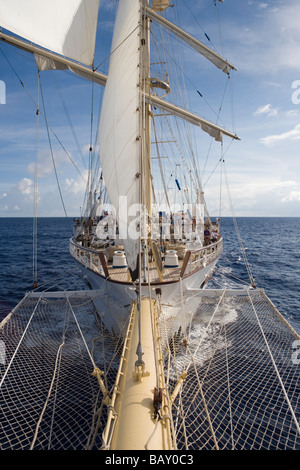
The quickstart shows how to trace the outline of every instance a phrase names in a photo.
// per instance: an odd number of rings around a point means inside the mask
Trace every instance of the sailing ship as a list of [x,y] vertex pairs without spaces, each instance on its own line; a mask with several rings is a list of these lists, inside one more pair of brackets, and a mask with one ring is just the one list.
[[[93,289],[102,289],[110,300],[109,308],[102,303],[101,307],[107,326],[117,331],[121,330],[128,318],[132,301],[136,296],[155,298],[159,295],[163,303],[180,301],[181,291],[203,287],[211,276],[222,249],[222,241],[218,221],[212,222],[207,214],[196,161],[197,155],[189,155],[194,162],[194,171],[190,170],[190,189],[184,191],[173,167],[174,191],[185,193],[177,197],[177,202],[167,189],[160,147],[161,140],[156,134],[164,119],[170,129],[169,140],[175,128],[172,118],[177,117],[200,127],[218,141],[222,140],[224,134],[236,140],[236,135],[187,111],[179,106],[172,103],[172,84],[152,72],[150,54],[150,22],[156,23],[187,42],[227,74],[234,68],[231,64],[174,25],[160,14],[169,8],[169,2],[153,2],[151,9],[147,2],[123,2],[119,4],[110,54],[110,62],[103,100],[99,128],[100,180],[93,177],[94,188],[88,188],[88,208],[84,218],[77,220],[74,236],[70,242],[70,252],[82,269],[84,278]],[[106,189],[111,207],[103,204],[103,183]],[[176,162],[180,160],[181,149],[177,148]],[[160,171],[153,163],[155,157],[159,161]],[[166,70],[164,76],[168,78],[169,74]]]
[[[182,83],[185,74],[176,72],[174,80],[167,65],[168,53],[161,38],[165,33],[194,49],[215,66],[221,74],[228,76],[236,67],[168,19],[169,0],[120,0],[115,20],[107,75],[93,67],[99,0],[78,0],[42,2],[11,0],[0,4],[0,26],[23,38],[1,32],[0,40],[34,54],[39,71],[58,69],[67,69],[105,88],[99,123],[99,161],[90,168],[87,185],[85,210],[74,222],[74,232],[69,244],[71,256],[75,259],[91,292],[65,293],[66,310],[73,315],[82,340],[86,344],[74,312],[77,303],[96,307],[106,351],[112,341],[119,355],[117,373],[109,389],[110,374],[115,364],[113,360],[101,370],[88,351],[101,392],[96,394],[89,381],[82,381],[88,404],[88,389],[92,388],[91,396],[101,396],[101,406],[92,403],[93,419],[87,447],[92,449],[102,428],[102,449],[177,449],[179,440],[189,442],[189,431],[195,441],[199,426],[194,419],[194,411],[203,401],[207,425],[212,437],[203,432],[203,440],[218,448],[218,435],[209,413],[195,358],[200,348],[200,340],[189,358],[192,348],[189,341],[192,325],[197,320],[199,296],[203,313],[211,301],[211,292],[205,289],[221,254],[223,242],[219,218],[213,221],[208,212],[201,183],[196,152],[191,145],[190,125],[220,144],[226,138],[237,140],[236,134],[188,110],[180,101],[185,94]],[[55,370],[45,404],[38,420],[30,448],[35,448],[41,427],[49,425],[45,415],[62,359],[60,355],[67,340],[64,329],[63,343],[59,346],[55,362]],[[29,303],[38,298],[30,322],[37,311],[51,304],[51,298],[58,309],[57,293],[30,293]],[[211,319],[230,293],[217,294],[217,308],[210,314]],[[53,429],[54,411],[60,402],[54,398],[49,444],[55,434]],[[78,398],[76,413],[81,407],[80,394],[74,384],[70,386]],[[7,379],[14,359],[14,353],[0,385]],[[186,381],[191,365],[195,368],[193,382]],[[220,408],[222,415],[227,414],[227,397]],[[253,304],[256,293],[247,292],[247,299]],[[175,95],[174,81],[179,87],[180,95]],[[185,140],[185,149],[180,146],[180,136]],[[219,341],[214,341],[217,350],[222,348]],[[100,427],[104,412],[106,425]],[[187,424],[190,409],[192,424]],[[17,435],[21,421],[15,424]],[[179,66],[172,58],[173,69]],[[185,412],[184,400],[190,404]],[[35,341],[31,339],[29,343],[31,350]],[[149,45],[153,37],[155,47]],[[66,355],[71,362],[71,355],[69,351]],[[86,311],[86,319],[92,314]],[[158,36],[153,35],[157,27]],[[244,306],[245,300],[239,292]],[[65,387],[70,385],[66,378]],[[39,446],[43,448],[42,437]]]

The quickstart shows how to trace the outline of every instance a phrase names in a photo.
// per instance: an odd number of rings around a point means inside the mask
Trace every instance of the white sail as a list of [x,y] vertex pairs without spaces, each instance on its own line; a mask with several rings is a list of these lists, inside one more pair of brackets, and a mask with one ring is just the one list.
[[88,65],[93,65],[97,23],[99,4],[99,0],[69,0],[65,1],[57,0],[10,0],[0,2],[0,23],[2,27],[32,42],[52,51]]
[[[133,272],[137,266],[137,256],[139,252],[139,240],[135,232],[134,221],[136,215],[132,214],[128,216],[127,209],[134,209],[134,205],[140,203],[140,166],[139,117],[140,95],[139,89],[140,71],[139,63],[140,59],[140,30],[139,26],[140,20],[140,0],[122,0],[119,4],[113,37],[108,75],[102,106],[99,129],[99,145],[100,157],[104,179],[111,203],[118,214],[120,235],[123,239],[128,265]],[[131,227],[131,232],[127,231],[127,226]]]

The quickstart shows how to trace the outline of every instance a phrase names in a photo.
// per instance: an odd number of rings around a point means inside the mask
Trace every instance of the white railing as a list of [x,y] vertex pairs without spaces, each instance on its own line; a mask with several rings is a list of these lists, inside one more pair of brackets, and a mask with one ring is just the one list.
[[[218,241],[207,246],[196,250],[188,250],[185,255],[180,273],[181,278],[184,276],[204,267],[220,256],[223,250],[223,240],[222,236]],[[109,275],[104,253],[77,245],[71,238],[70,243],[70,253],[73,258],[77,260],[80,264],[101,275],[108,277]]]
[[196,250],[188,250],[183,261],[180,277],[191,273],[209,264],[214,260],[220,256],[223,250],[223,241],[222,236],[218,241],[207,246]]
[[99,253],[95,250],[83,247],[74,243],[72,239],[70,239],[70,253],[72,257],[76,260],[82,265],[101,275],[105,275],[105,270],[102,264],[101,259]]

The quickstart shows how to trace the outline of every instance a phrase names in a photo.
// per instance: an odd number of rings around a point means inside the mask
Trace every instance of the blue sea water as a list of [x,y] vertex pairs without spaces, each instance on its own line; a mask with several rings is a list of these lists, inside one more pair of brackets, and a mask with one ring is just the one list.
[[[246,218],[237,218],[237,223],[245,251],[257,288],[263,288],[268,296],[291,325],[300,333],[300,243],[299,239],[300,227],[300,218]],[[33,222],[31,218],[0,218],[0,320],[24,297],[25,293],[32,289],[33,275]],[[76,263],[69,254],[68,241],[72,234],[72,219],[60,218],[39,218],[37,227],[38,241],[37,259],[38,263],[38,285],[52,281],[51,290],[62,289],[74,290],[87,288],[80,276]],[[238,240],[233,220],[225,217],[221,221],[221,229],[224,240],[224,252],[218,263],[218,268],[213,279],[214,284],[230,285],[234,280],[242,285],[249,284],[249,279]]]

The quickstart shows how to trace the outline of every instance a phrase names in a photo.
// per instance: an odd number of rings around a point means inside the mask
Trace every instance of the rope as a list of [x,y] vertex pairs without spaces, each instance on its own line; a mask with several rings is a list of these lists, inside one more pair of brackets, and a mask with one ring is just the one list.
[[[85,164],[85,163],[78,139],[71,119],[67,106],[63,97],[63,95],[61,89],[57,80],[57,76],[55,74],[55,81],[56,85],[63,108],[69,124],[75,143],[77,147],[78,152],[82,160],[83,164]],[[71,158],[69,155],[68,155],[72,162],[75,168],[83,180],[84,179],[82,174],[81,172],[75,163]]]
[[35,152],[34,177],[34,194],[33,217],[33,286],[36,287],[37,285],[37,214],[38,192],[38,168],[39,146],[39,99],[40,77],[40,72],[38,72],[37,100],[36,119],[36,129]]
[[[38,434],[39,429],[50,398],[53,390],[55,379],[57,376],[57,371],[60,370],[61,358],[61,352],[63,347],[65,343],[65,335],[68,328],[69,322],[69,312],[71,311],[78,329],[80,333],[82,340],[85,346],[89,357],[94,367],[94,372],[97,368],[95,363],[89,350],[76,316],[68,297],[66,295],[67,302],[69,306],[68,313],[68,321],[63,333],[62,341],[58,349],[56,356],[55,364],[54,368],[51,382],[45,402],[41,413],[36,426],[35,433],[29,450],[33,450]],[[54,402],[51,422],[49,442],[48,443],[48,449],[50,448],[54,419],[55,405],[57,397],[57,393],[56,391]],[[98,425],[100,421],[98,418]]]
[[[48,392],[44,405],[37,423],[33,439],[29,450],[33,450],[38,434],[40,426],[50,398],[54,384],[55,379],[57,375],[57,370],[60,369],[61,357],[61,351],[65,343],[65,334],[68,326],[68,322],[66,327],[64,330],[62,340],[57,352],[55,362],[51,383]],[[55,405],[57,396],[56,392],[54,403],[51,422],[50,435],[48,446],[48,449],[50,446],[52,433],[53,429],[54,415]],[[68,317],[69,319],[69,314]]]
[[216,450],[219,450],[218,442],[217,441],[210,415],[206,401],[203,391],[202,385],[199,376],[195,362],[194,358],[195,354],[194,354],[190,353],[192,357],[192,361],[194,366],[194,370],[196,377],[201,396],[201,397],[204,407],[207,419],[209,424],[209,428],[211,432]]
[[181,315],[182,327],[184,336],[184,340],[186,344],[187,342],[187,337],[186,333],[187,333],[185,317],[184,305],[183,292],[182,279],[180,276],[180,297],[181,311]]
[[[39,115],[41,115],[46,122],[46,119],[45,117],[39,108],[38,104],[37,104],[27,88],[24,83],[19,76],[9,60],[3,51],[1,47],[0,50],[7,61],[12,70],[15,74],[22,87],[25,90],[33,104],[35,108],[39,110]],[[80,171],[71,157],[54,131],[48,123],[48,126],[57,141],[64,151],[75,168],[82,177],[82,175]]]
[[228,181],[226,169],[225,164],[224,166],[224,171],[226,184],[228,195],[230,206],[232,213],[233,221],[238,239],[242,255],[244,259],[245,264],[251,284],[254,288],[255,286],[255,281],[253,275],[252,276],[250,265],[247,259],[246,253],[245,250],[239,230],[236,218],[234,212],[231,196]]
[[67,300],[67,304],[68,303],[73,316],[76,324],[77,326],[83,342],[86,348],[86,350],[93,366],[95,370],[97,368],[93,358],[88,348],[86,341],[84,337],[81,329],[77,319],[75,313],[71,304],[68,296],[66,296]]
[[120,42],[114,50],[110,52],[110,53],[98,66],[94,68],[95,71],[99,69],[111,56],[115,51],[117,51],[120,46],[133,34],[136,30],[140,28],[140,25],[138,25],[124,38],[122,42]]
[[[219,217],[221,220],[222,206],[222,190],[223,172],[223,165],[221,164],[220,178],[219,195]],[[223,163],[223,142],[221,142],[221,160]]]
[[219,450],[218,442],[217,441],[210,415],[208,408],[199,376],[196,364],[195,363],[195,357],[204,338],[207,331],[211,324],[216,313],[219,309],[219,307],[222,302],[225,295],[226,289],[224,289],[221,297],[220,298],[207,326],[204,333],[201,337],[199,341],[198,345],[193,353],[192,353],[188,345],[187,348],[192,358],[186,369],[186,373],[187,372],[192,362],[194,367],[194,372],[196,376],[197,381],[205,411],[209,425],[209,429],[210,429],[216,450]]
[[[226,331],[226,325],[224,321],[224,332],[225,336],[226,352],[226,365],[227,377],[228,397],[229,404],[230,424],[231,439],[232,447],[232,451],[234,448],[233,427],[232,407],[231,397],[230,378],[229,364],[228,357],[228,345]],[[223,320],[224,318],[224,302],[223,304]]]
[[[180,300],[174,305],[164,305],[157,315],[158,328],[166,377],[166,391],[174,390],[180,376],[189,368],[188,375],[179,390],[176,400],[159,415],[162,420],[170,420],[174,446],[179,449],[298,449],[300,442],[297,402],[299,393],[299,375],[296,367],[291,364],[290,349],[295,334],[260,289],[239,289],[237,295],[219,289],[188,294],[184,299],[186,313],[191,314],[191,323],[186,318],[186,327],[190,330],[188,347],[184,346],[177,333],[182,320]],[[72,448],[101,448],[101,437],[106,425],[107,412],[112,419],[108,431],[112,429],[116,421],[115,410],[105,403],[100,389],[90,377],[90,355],[98,359],[106,379],[114,388],[114,399],[118,391],[116,374],[122,375],[117,365],[126,344],[121,344],[125,335],[111,335],[102,324],[96,324],[93,295],[87,294],[90,299],[89,305],[79,297],[63,291],[59,298],[52,299],[52,294],[43,293],[37,300],[27,295],[1,326],[1,338],[5,343],[10,360],[2,388],[3,434],[1,443],[3,449]],[[97,343],[88,356],[84,350],[99,335],[99,328],[102,333],[102,343]],[[78,358],[78,339],[84,351],[82,357]],[[104,445],[108,449],[111,435],[109,431]],[[69,394],[74,392],[74,402],[68,401]],[[69,330],[72,334],[67,342]],[[78,368],[79,360],[83,367]]]
[[2,386],[10,368],[16,356],[22,342],[28,329],[33,317],[34,316],[41,299],[42,299],[42,295],[41,297],[39,297],[38,301],[35,307],[27,324],[22,335],[18,344],[11,359],[3,376],[0,383],[0,390]]
[[[205,329],[204,333],[199,340],[199,342],[193,354],[194,355],[196,355],[200,347],[202,342],[205,337],[206,333],[210,326],[215,316],[215,315],[219,309],[219,306],[223,300],[223,299],[225,295],[226,289],[224,289],[222,294],[216,306],[212,315]],[[186,371],[187,372],[190,366],[192,361],[187,365]]]
[[43,93],[41,85],[40,87],[42,100],[44,112],[46,126],[50,151],[54,169],[56,179],[59,192],[64,212],[70,228],[71,231],[73,229],[72,228],[68,219],[68,217],[63,198],[59,182],[54,156],[51,141],[49,130],[48,122],[47,118],[46,113],[44,98]]
[[298,434],[300,435],[300,426],[295,414],[294,410],[292,406],[286,391],[280,375],[278,369],[271,351],[267,340],[262,327],[261,322],[260,322],[255,308],[251,297],[248,292],[248,296],[250,300],[257,321],[264,340],[273,365],[277,376],[283,391],[284,396],[286,400],[294,421],[297,429]]

